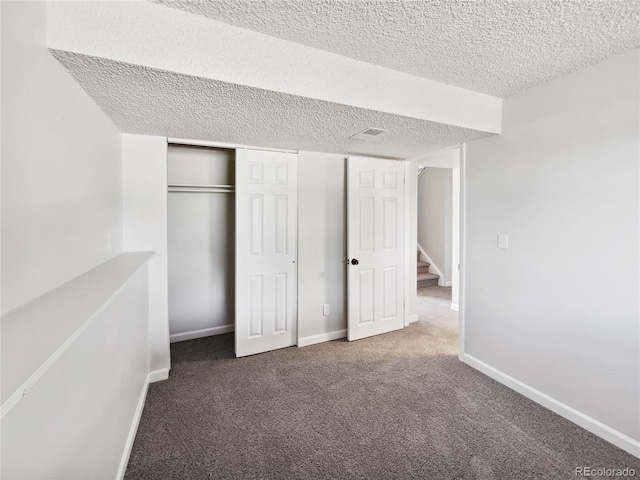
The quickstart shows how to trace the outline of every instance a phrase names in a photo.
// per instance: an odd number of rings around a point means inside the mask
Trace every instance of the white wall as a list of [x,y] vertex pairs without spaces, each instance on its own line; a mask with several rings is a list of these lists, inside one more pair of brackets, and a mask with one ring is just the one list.
[[[640,55],[637,49],[504,100],[504,134],[474,142],[467,146],[465,206],[466,210],[465,319],[466,328],[465,349],[467,360],[557,411],[628,450],[640,456],[640,437],[639,206]],[[509,234],[509,250],[497,249],[497,233]],[[487,275],[486,266],[491,264],[491,276]]]
[[[45,49],[45,4],[41,2],[1,2],[2,55],[2,314],[18,308],[113,257],[122,252],[123,206],[121,135],[119,131]],[[154,308],[147,294],[147,267],[123,286],[108,304],[87,321],[92,323],[66,349],[2,420],[2,478],[115,478],[126,460],[146,387],[148,370],[148,309]],[[75,308],[77,302],[65,301],[55,311],[60,315],[65,307]],[[85,300],[95,294],[84,285],[79,294]],[[50,324],[51,332],[59,333],[55,321]]]
[[[345,185],[346,157],[341,155],[307,152],[300,151],[298,156],[299,160],[298,267],[298,334],[303,344],[313,343],[346,336],[346,274],[344,260],[346,253],[346,189]],[[330,306],[330,314],[323,317],[323,306],[327,302]]]
[[118,130],[45,48],[45,4],[41,2],[2,2],[1,88],[2,146],[2,314],[29,301],[121,252],[122,248],[122,203],[120,135]]
[[[347,157],[343,155],[300,151],[299,156],[299,221],[298,244],[298,277],[299,347],[328,340],[346,337],[347,319],[347,290],[345,265],[347,226],[346,179]],[[405,246],[411,253],[406,254],[405,323],[417,320],[416,291],[416,265],[415,250],[417,203],[417,187],[416,182],[417,164],[408,162],[405,166],[405,173],[409,180],[406,185],[406,238]],[[330,314],[324,317],[322,307],[327,302],[330,306]]]
[[156,251],[156,256],[149,264],[150,278],[150,311],[149,337],[150,351],[150,371],[155,372],[151,381],[167,378],[170,365],[168,311],[167,237],[167,138],[152,136],[123,134],[122,141],[124,210],[123,215],[124,234],[123,243],[125,251]]
[[452,176],[451,169],[447,168],[426,167],[418,179],[418,223],[417,232],[418,243],[429,257],[433,266],[432,271],[436,271],[441,274],[443,282],[451,282],[451,216]]

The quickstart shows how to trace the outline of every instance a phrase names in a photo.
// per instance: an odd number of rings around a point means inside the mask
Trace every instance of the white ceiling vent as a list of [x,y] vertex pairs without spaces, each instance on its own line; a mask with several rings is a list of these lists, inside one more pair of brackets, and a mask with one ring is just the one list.
[[388,130],[377,128],[369,127],[363,131],[353,135],[349,138],[354,140],[365,141],[370,140],[383,134],[387,132]]

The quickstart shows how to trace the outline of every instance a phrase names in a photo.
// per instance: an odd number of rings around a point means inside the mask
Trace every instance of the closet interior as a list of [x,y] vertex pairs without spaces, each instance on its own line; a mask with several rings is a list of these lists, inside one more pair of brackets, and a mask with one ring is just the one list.
[[234,331],[235,207],[235,150],[185,145],[169,144],[168,151],[168,264],[169,321],[171,342],[186,340]]

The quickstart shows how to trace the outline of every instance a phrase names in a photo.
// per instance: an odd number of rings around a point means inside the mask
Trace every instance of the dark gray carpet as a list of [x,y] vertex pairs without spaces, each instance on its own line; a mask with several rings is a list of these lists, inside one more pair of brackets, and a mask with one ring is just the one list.
[[639,460],[512,391],[467,366],[448,353],[456,337],[447,328],[421,321],[403,330],[351,343],[342,340],[303,348],[294,347],[241,359],[234,359],[232,334],[172,344],[172,372],[169,380],[151,385],[125,479],[136,479],[456,479],[573,479],[576,466],[607,467],[633,467],[640,476]]

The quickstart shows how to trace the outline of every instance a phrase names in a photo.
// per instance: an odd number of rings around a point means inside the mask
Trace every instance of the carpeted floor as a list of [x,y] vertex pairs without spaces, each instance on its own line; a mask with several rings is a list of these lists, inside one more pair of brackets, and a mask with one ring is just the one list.
[[451,348],[450,354],[458,354],[458,345],[457,341],[458,331],[458,313],[450,308],[451,302],[451,287],[446,287],[433,286],[419,289],[417,290],[417,310],[419,320],[430,324],[442,330],[440,341],[448,344]]
[[640,477],[640,461],[465,365],[457,359],[457,314],[449,309],[446,289],[431,288],[419,290],[420,321],[403,330],[351,343],[342,340],[301,348],[294,347],[240,359],[234,359],[232,334],[172,344],[172,370],[169,380],[151,385],[125,479],[207,479],[390,479],[575,479],[575,467],[633,467]]

